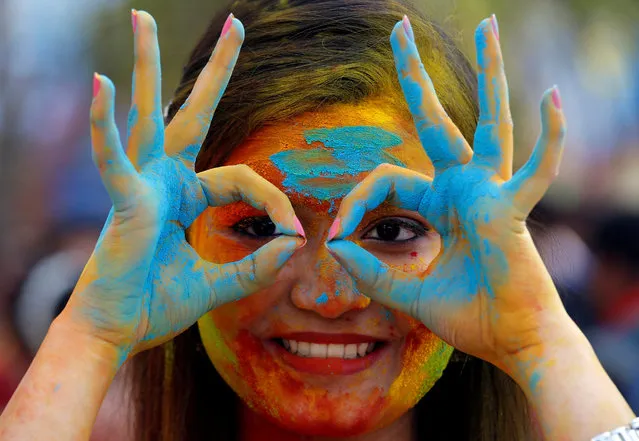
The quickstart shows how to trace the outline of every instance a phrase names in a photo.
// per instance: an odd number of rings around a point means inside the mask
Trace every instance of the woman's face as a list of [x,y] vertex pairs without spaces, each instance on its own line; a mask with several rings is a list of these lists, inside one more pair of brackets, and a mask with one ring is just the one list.
[[[414,319],[369,300],[365,292],[358,291],[351,278],[323,246],[342,197],[380,163],[392,163],[432,176],[432,165],[420,143],[411,120],[383,102],[369,101],[360,105],[340,105],[298,117],[261,130],[233,151],[225,165],[246,164],[288,195],[307,235],[308,243],[293,256],[270,286],[246,298],[211,311],[198,322],[205,349],[217,370],[246,403],[281,426],[296,433],[335,436],[353,435],[385,426],[407,412],[433,386],[448,362],[452,349]],[[423,273],[440,251],[440,238],[419,214],[384,205],[367,214],[355,233],[349,238],[394,268],[407,272]],[[224,263],[242,259],[279,234],[264,212],[258,211],[243,203],[208,209],[196,220],[189,233],[191,243],[202,257],[213,262]]]

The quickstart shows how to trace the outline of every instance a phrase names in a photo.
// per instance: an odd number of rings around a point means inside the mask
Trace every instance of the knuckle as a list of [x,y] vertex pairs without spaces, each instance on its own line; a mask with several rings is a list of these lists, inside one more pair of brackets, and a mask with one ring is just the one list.
[[238,175],[239,176],[243,178],[249,178],[254,177],[255,173],[248,165],[244,164],[240,164],[232,166]]
[[105,126],[104,111],[99,107],[94,107],[91,109],[90,116],[90,120],[91,124],[97,127],[102,128]]
[[500,119],[499,123],[500,127],[500,130],[507,130],[512,132],[514,128],[514,123],[512,118],[511,115],[507,115]]
[[563,140],[565,138],[566,134],[566,126],[563,124],[559,124],[555,130],[555,137],[559,139],[559,140]]
[[371,175],[375,174],[376,175],[383,175],[391,173],[395,171],[397,167],[397,166],[394,165],[389,163],[382,163],[375,168],[371,174]]

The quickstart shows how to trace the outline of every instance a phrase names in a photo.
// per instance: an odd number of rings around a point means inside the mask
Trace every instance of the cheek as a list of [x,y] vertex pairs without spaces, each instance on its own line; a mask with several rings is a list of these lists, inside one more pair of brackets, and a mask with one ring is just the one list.
[[216,213],[216,208],[207,208],[194,222],[188,230],[187,237],[190,244],[202,258],[211,262],[220,263],[224,263],[233,262],[244,258],[255,250],[249,246],[239,241],[233,239],[221,233],[222,229],[220,223],[222,222],[219,209]]
[[454,349],[436,336],[422,324],[411,318],[405,317],[410,324],[411,328],[407,335],[402,358],[402,365],[400,373],[392,384],[388,394],[389,408],[381,425],[394,420],[416,405],[419,401],[433,386],[441,376],[448,363]]
[[[217,370],[227,383],[242,397],[249,395],[252,391],[253,385],[247,380],[246,367],[255,364],[264,354],[256,348],[261,348],[261,344],[251,338],[246,339],[249,334],[248,330],[262,317],[273,308],[279,296],[266,292],[258,292],[253,295],[236,302],[229,303],[209,312],[198,321],[200,335],[207,354]],[[252,343],[247,345],[247,341]]]

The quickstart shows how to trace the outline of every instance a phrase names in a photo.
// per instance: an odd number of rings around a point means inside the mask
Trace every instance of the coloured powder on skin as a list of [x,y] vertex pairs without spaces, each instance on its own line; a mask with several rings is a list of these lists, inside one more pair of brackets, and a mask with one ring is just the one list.
[[403,143],[402,139],[397,135],[377,127],[363,126],[327,128],[304,131],[305,140],[309,144],[320,141],[325,147],[306,150],[292,150],[279,152],[269,157],[272,161],[285,176],[283,183],[284,186],[303,195],[325,201],[344,197],[354,187],[352,178],[364,172],[369,172],[382,163],[406,166],[387,150]]
[[[434,384],[441,376],[453,352],[453,348],[441,340],[433,336],[427,339],[418,339],[412,332],[407,338],[402,373],[393,383],[389,392],[392,402],[414,403],[431,389]],[[413,363],[411,359],[425,361],[421,363]]]

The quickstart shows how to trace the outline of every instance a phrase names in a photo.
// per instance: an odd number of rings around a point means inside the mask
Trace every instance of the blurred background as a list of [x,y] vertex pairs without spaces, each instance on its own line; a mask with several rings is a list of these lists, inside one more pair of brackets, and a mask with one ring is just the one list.
[[[214,13],[230,4],[221,0],[55,0],[0,0],[0,411],[6,403],[42,339],[53,317],[61,310],[95,242],[110,205],[91,161],[88,118],[94,70],[109,76],[117,86],[119,126],[124,128],[130,93],[132,42],[129,8],[148,10],[157,18],[162,55],[164,104],[168,102],[187,56]],[[516,165],[522,165],[533,147],[539,130],[539,100],[544,90],[558,83],[569,125],[569,134],[560,176],[535,214],[537,242],[557,282],[569,312],[586,333],[613,379],[639,413],[639,26],[639,3],[635,0],[416,0],[416,4],[450,31],[472,60],[474,56],[473,35],[476,24],[493,12],[497,14],[510,87],[516,138]],[[113,418],[106,416],[103,421],[107,428]]]

